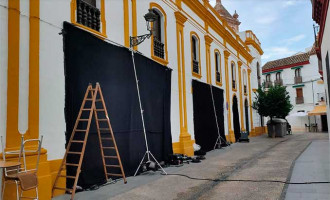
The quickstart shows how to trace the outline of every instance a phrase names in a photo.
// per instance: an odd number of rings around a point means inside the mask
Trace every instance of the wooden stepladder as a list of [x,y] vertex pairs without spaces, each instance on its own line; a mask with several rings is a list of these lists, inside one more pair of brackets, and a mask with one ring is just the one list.
[[[90,83],[87,89],[76,121],[63,159],[52,189],[52,196],[55,190],[63,190],[71,193],[71,200],[75,199],[74,198],[83,160],[87,141],[93,116],[94,115],[96,124],[97,132],[99,140],[102,159],[105,176],[108,182],[109,177],[122,177],[125,183],[127,183],[125,175],[118,150],[112,129],[101,89],[99,83],[96,83],[96,87],[94,89]],[[74,181],[72,188],[65,187],[67,188],[56,187],[60,178],[72,179]],[[73,170],[76,176],[68,176],[63,173],[71,166],[71,173]],[[121,173],[110,173],[111,169],[117,168]],[[75,160],[76,162],[67,163],[67,159],[70,155],[71,161]],[[113,162],[117,162],[114,165]]]

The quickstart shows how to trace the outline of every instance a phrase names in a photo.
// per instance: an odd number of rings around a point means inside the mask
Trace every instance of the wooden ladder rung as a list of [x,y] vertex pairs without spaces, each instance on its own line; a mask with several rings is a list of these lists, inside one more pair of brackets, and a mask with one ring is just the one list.
[[78,119],[78,121],[89,121],[89,119]]
[[105,109],[94,109],[97,111],[105,111]]
[[108,128],[99,128],[100,131],[110,131],[110,129]]
[[73,176],[60,175],[60,177],[64,177],[72,179],[75,179],[77,177]]
[[83,108],[82,111],[91,111],[93,109],[89,108]]
[[58,187],[54,187],[54,189],[67,191],[68,192],[72,192],[72,189],[64,188]]
[[122,177],[124,175],[120,174],[107,173],[107,175],[111,176],[115,176]]
[[101,147],[104,149],[115,149],[115,147]]
[[75,132],[86,132],[87,130],[80,129],[76,129]]
[[86,98],[86,101],[92,101],[94,99],[90,98]]
[[84,141],[78,140],[73,140],[70,142],[77,143],[84,143]]
[[117,156],[104,156],[105,158],[116,159],[117,159]]
[[66,166],[74,166],[78,167],[79,165],[80,164],[69,163],[65,163]]
[[98,119],[98,121],[108,121],[108,119]]
[[99,102],[103,101],[101,100],[103,99],[97,99],[94,101]]
[[120,168],[120,165],[106,165],[106,167]]
[[75,152],[69,151],[68,154],[77,154],[78,155],[79,154],[80,156],[81,152]]
[[101,137],[102,140],[114,140],[112,138],[108,137]]

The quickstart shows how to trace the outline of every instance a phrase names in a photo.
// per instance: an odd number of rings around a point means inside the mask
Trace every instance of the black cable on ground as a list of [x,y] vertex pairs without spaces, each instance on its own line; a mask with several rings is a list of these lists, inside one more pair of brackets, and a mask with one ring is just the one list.
[[[188,178],[194,180],[210,181],[217,182],[248,182],[265,183],[278,183],[295,185],[299,185],[314,184],[330,184],[330,182],[329,181],[321,182],[323,181],[309,182],[291,182],[275,180],[258,180],[240,179],[217,179],[201,178],[191,177],[187,175],[181,174],[170,174],[168,173],[167,175],[178,176],[180,176]],[[165,175],[165,174],[162,173],[162,175]]]

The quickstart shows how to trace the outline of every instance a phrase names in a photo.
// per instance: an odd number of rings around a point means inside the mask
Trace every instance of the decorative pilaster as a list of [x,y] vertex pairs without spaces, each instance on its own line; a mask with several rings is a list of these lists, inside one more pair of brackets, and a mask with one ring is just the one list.
[[211,72],[211,68],[210,63],[211,63],[210,56],[210,48],[211,44],[213,41],[213,40],[209,35],[205,35],[204,37],[205,41],[206,57],[206,64],[207,78],[207,82],[208,84],[212,84]]
[[230,55],[230,52],[226,50],[224,51],[225,65],[225,72],[226,90],[226,102],[227,112],[228,126],[228,130],[229,136],[228,138],[230,142],[235,142],[235,141],[234,130],[233,132],[232,127],[231,120],[232,122],[231,115],[231,107],[230,100],[229,77],[229,70],[228,59]]
[[255,131],[253,126],[253,122],[252,107],[252,97],[251,92],[252,94],[251,89],[251,69],[249,66],[248,71],[248,78],[249,94],[250,110],[250,125],[251,129],[250,133],[253,137],[255,135]]
[[180,131],[179,144],[177,145],[174,144],[173,147],[175,153],[182,153],[191,156],[194,154],[193,145],[194,141],[191,140],[191,136],[188,132],[187,119],[186,93],[185,67],[184,40],[184,24],[187,20],[187,17],[183,15],[180,11],[175,12],[176,23],[176,27],[177,49],[178,78],[179,96],[179,103],[180,125]]
[[245,131],[244,124],[244,118],[243,107],[243,103],[242,86],[242,78],[241,67],[243,63],[240,61],[238,61],[237,64],[238,64],[239,84],[239,90],[240,96],[239,94],[240,101],[239,99],[240,105],[240,109],[241,127],[242,131]]

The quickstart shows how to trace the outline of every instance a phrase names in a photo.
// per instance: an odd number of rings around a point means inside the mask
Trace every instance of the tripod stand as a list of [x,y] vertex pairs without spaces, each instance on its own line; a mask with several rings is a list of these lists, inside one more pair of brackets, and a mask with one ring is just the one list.
[[227,146],[230,146],[230,144],[225,140],[221,137],[219,128],[217,116],[215,106],[213,93],[212,86],[210,83],[210,87],[212,100],[214,113],[217,127],[218,135],[218,137],[214,146],[214,149],[216,149],[217,145],[221,147],[222,142],[221,141],[225,142]]
[[[147,160],[146,163],[149,163],[156,162],[156,163],[165,174],[167,175],[166,171],[163,169],[157,160],[153,155],[149,149],[147,136],[146,133],[144,118],[142,105],[141,101],[139,85],[136,70],[135,62],[134,57],[134,53],[133,49],[129,49],[131,50],[132,59],[134,70],[135,77],[137,89],[138,97],[139,101],[139,105],[141,113],[142,124],[143,126],[143,130],[145,141],[146,151],[134,175],[135,176],[136,176],[144,161]],[[152,161],[151,159],[152,157]]]

